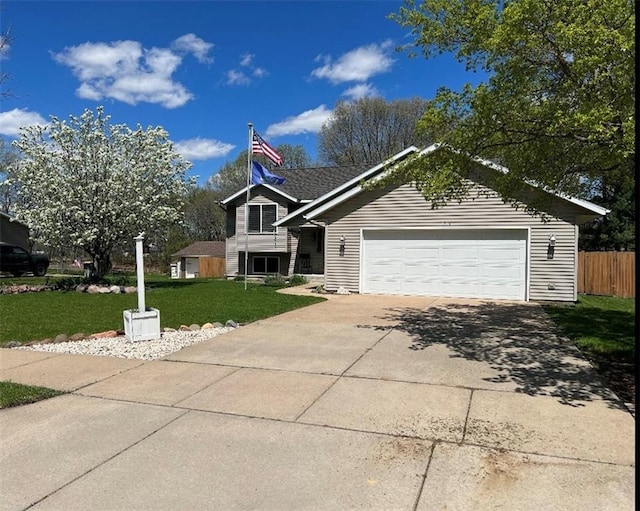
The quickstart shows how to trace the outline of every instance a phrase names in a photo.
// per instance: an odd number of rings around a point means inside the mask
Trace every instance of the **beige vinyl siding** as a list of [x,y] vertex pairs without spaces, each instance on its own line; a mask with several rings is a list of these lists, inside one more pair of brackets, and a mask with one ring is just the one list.
[[[239,258],[239,253],[245,251],[245,206],[244,197],[227,206],[235,209],[235,228],[227,227],[226,254],[227,261],[226,266],[227,276],[232,276],[240,271]],[[276,233],[249,234],[249,253],[281,253],[290,251],[287,229],[279,226]],[[249,204],[277,204],[277,219],[283,218],[288,212],[286,199],[268,190],[263,189],[258,193],[253,191],[250,198]]]
[[[531,227],[529,282],[529,300],[546,300],[571,301],[575,299],[576,231],[573,224],[576,212],[570,203],[557,198],[553,206],[555,216],[547,223],[543,223],[539,217],[534,217],[503,202],[495,191],[474,182],[468,198],[459,203],[455,202],[439,209],[432,209],[422,196],[413,186],[405,185],[393,188],[363,192],[324,214],[321,219],[327,223],[327,241],[325,267],[325,285],[328,290],[334,290],[342,286],[353,292],[359,292],[361,229],[374,228],[429,228],[433,229],[470,228]],[[547,259],[548,237],[553,233],[557,240],[553,259]],[[339,243],[340,236],[345,236],[345,251],[341,254]]]
[[239,271],[239,262],[237,246],[236,227],[236,215],[235,206],[229,206],[226,215],[226,245],[225,243],[226,259],[225,264],[227,277],[235,276]]
[[226,252],[226,258],[225,262],[226,268],[226,273],[227,277],[231,277],[236,275],[239,271],[239,254],[235,246],[235,240],[233,240],[233,247],[229,239],[227,239]]
[[287,275],[293,275],[295,271],[295,266],[298,249],[298,242],[300,234],[299,232],[295,232],[291,229],[289,229],[288,238],[288,244],[290,256]]

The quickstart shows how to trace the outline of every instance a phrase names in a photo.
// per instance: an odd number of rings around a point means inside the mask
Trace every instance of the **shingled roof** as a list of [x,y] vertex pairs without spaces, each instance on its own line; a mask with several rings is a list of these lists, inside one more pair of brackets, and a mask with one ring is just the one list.
[[[368,170],[371,165],[357,165],[351,166],[316,167],[288,169],[277,168],[270,171],[274,174],[286,179],[285,183],[281,185],[272,185],[272,189],[277,190],[299,201],[311,201],[323,195]],[[227,198],[224,202],[240,198],[240,190]]]
[[188,246],[173,254],[171,256],[180,257],[226,257],[225,242],[223,241],[199,241]]
[[286,179],[285,183],[277,187],[285,193],[294,197],[299,200],[313,200],[321,196],[366,171],[371,165],[355,165],[357,166],[323,167],[318,167],[294,169],[273,169],[273,173]]

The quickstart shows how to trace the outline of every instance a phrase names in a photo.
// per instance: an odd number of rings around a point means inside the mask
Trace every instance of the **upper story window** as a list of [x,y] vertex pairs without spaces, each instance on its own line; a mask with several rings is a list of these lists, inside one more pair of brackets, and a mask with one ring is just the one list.
[[249,204],[249,214],[248,233],[272,233],[276,231],[276,228],[272,225],[277,219],[277,205],[273,204]]

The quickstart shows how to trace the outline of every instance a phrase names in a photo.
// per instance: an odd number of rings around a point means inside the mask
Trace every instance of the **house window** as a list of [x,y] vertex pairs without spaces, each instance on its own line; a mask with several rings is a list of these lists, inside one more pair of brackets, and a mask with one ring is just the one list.
[[265,274],[280,273],[280,258],[272,256],[253,256],[253,274]]
[[249,220],[248,229],[249,233],[272,233],[276,231],[276,228],[272,225],[277,219],[277,206],[274,204],[259,204],[255,205],[249,205]]

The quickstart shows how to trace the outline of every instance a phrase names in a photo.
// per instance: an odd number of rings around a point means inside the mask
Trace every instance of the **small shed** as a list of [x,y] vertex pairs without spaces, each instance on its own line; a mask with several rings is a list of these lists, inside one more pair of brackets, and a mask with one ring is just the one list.
[[172,277],[177,278],[195,278],[200,277],[217,278],[225,276],[226,260],[226,250],[224,241],[198,241],[171,255],[179,260],[172,268]]
[[25,224],[16,220],[11,216],[3,212],[0,212],[0,242],[16,245],[26,250],[30,250],[29,243],[29,227]]

